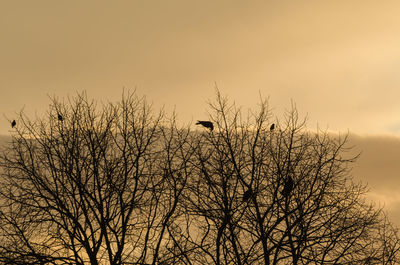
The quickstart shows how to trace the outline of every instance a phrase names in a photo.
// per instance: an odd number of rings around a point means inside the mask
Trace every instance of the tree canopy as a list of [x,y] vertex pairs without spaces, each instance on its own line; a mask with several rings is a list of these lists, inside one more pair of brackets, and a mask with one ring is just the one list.
[[210,120],[214,130],[198,127],[194,131],[190,125],[179,125],[175,115],[168,116],[161,111],[156,113],[145,100],[134,93],[125,94],[119,102],[99,105],[84,94],[80,94],[66,102],[53,98],[47,114],[31,120],[21,112],[13,129],[11,142],[4,147],[0,157],[0,261],[5,264],[243,264],[399,264],[399,237],[382,210],[365,201],[366,186],[353,181],[349,165],[357,158],[349,155],[346,135],[335,137],[323,131],[313,132],[306,129],[306,120],[300,119],[295,106],[280,120],[273,116],[266,100],[261,99],[258,109],[246,113],[217,92],[215,102],[210,104]]

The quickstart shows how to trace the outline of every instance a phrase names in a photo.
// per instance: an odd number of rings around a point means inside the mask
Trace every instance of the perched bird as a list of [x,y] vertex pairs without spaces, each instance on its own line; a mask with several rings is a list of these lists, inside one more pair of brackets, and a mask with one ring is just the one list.
[[275,124],[273,123],[270,127],[270,131],[273,131],[275,128]]
[[210,129],[212,131],[214,128],[213,123],[210,121],[197,121],[196,125],[201,125],[205,127]]
[[58,119],[59,121],[63,121],[63,116],[62,115],[58,113]]
[[281,193],[283,196],[288,197],[293,189],[294,184],[293,180],[291,176],[289,176],[286,180],[284,184],[284,188],[282,189]]
[[11,127],[14,128],[16,126],[16,122],[14,119],[11,123]]
[[249,200],[253,195],[253,192],[251,188],[249,188],[243,195],[242,201],[244,202]]

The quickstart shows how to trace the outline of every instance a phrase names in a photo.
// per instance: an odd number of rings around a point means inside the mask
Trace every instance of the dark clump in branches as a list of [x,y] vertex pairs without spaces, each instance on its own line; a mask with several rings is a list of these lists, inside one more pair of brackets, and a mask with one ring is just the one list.
[[82,93],[65,104],[54,99],[47,116],[36,120],[30,120],[21,113],[19,125],[12,133],[12,143],[5,146],[0,158],[0,262],[6,264],[244,264],[397,264],[399,260],[399,237],[381,210],[366,203],[364,199],[365,187],[354,183],[349,173],[349,164],[357,157],[348,157],[345,137],[333,137],[324,132],[310,132],[305,129],[305,121],[300,120],[295,108],[287,112],[284,120],[271,125],[272,115],[265,100],[261,102],[260,109],[244,119],[240,110],[226,100],[218,92],[216,102],[210,105],[213,123],[204,120],[198,123],[210,129],[219,128],[217,133],[201,133],[190,130],[190,126],[178,127],[174,116],[168,118],[162,113],[154,113],[144,99],[131,94],[125,95],[119,103],[103,105],[99,108]]
[[288,176],[284,183],[283,190],[282,188],[281,194],[285,197],[289,197],[290,194],[293,189],[294,184],[293,180],[291,176]]
[[246,192],[244,192],[242,201],[243,200],[244,202],[249,200],[250,198],[254,196],[253,192],[250,187]]

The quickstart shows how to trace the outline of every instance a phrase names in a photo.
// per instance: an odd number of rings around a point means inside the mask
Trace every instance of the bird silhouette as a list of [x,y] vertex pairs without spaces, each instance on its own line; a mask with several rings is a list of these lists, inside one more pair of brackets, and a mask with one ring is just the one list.
[[285,180],[284,187],[281,192],[281,193],[283,196],[288,197],[293,189],[294,184],[293,180],[291,176],[290,176]]
[[210,121],[197,121],[196,125],[201,125],[205,127],[210,129],[212,131],[214,128],[213,123]]
[[275,124],[273,123],[270,127],[270,131],[273,131],[275,128]]
[[248,200],[253,196],[253,192],[251,188],[249,188],[243,195],[242,201],[244,202]]
[[58,113],[58,119],[59,121],[63,121],[63,116],[62,115]]
[[11,123],[11,127],[14,128],[16,126],[16,122],[14,119]]

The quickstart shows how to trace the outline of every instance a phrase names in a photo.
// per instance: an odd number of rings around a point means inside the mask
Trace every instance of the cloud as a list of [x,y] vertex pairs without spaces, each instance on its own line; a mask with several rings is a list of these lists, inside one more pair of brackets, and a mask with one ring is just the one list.
[[395,226],[400,227],[400,194],[396,193],[381,191],[383,192],[377,192],[371,191],[367,194],[366,198],[371,201],[374,205],[378,207],[382,207],[384,211],[388,214],[389,219]]
[[377,191],[382,192],[382,191],[389,192],[397,192],[400,185],[400,165],[399,161],[400,153],[400,137],[393,136],[389,135],[385,136],[362,136],[354,134],[351,134],[349,138],[349,144],[354,146],[353,152],[360,152],[360,156],[356,163],[353,166],[352,172],[356,179],[360,180],[367,183]]
[[[395,226],[400,227],[400,195],[399,191],[400,183],[400,137],[389,135],[360,135],[352,133],[349,136],[348,146],[353,146],[351,155],[360,153],[360,156],[352,166],[351,174],[355,181],[360,181],[364,184],[368,185],[369,191],[365,199],[372,201],[377,207],[383,207],[388,214],[390,220]],[[10,141],[12,137],[5,135],[0,135],[0,146]]]
[[367,194],[367,198],[375,203],[379,206],[383,206],[391,221],[398,227],[400,227],[400,195],[399,191],[400,183],[400,138],[392,135],[373,135],[363,136],[354,134],[350,134],[349,139],[349,144],[354,146],[353,153],[360,153],[358,160],[353,164],[351,173],[356,181],[360,181],[365,184],[368,184],[369,191]]

